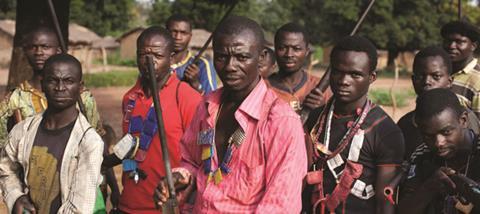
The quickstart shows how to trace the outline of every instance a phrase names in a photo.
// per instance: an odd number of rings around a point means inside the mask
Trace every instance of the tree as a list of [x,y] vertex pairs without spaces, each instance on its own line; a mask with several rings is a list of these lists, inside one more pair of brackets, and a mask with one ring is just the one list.
[[108,34],[113,35],[117,35],[129,29],[133,19],[135,18],[134,12],[135,0],[71,0],[71,19],[72,21],[91,29],[98,34],[103,36]]
[[14,19],[15,17],[15,10],[17,1],[15,0],[0,0],[0,19]]
[[[394,66],[394,60],[400,51],[415,50],[434,44],[438,44],[441,40],[439,27],[456,17],[444,6],[450,3],[450,0],[377,0],[372,9],[366,18],[358,33],[370,39],[378,48],[388,50],[389,54],[389,66]],[[338,39],[349,34],[355,25],[356,21],[367,5],[369,1],[360,0],[354,1],[318,0],[308,0],[296,10],[303,13],[304,20],[311,34],[315,35],[314,42],[326,45],[334,43]]]
[[[47,5],[47,1],[29,0],[17,0],[16,11],[16,29],[14,37],[14,47],[12,53],[12,57],[10,65],[7,89],[12,89],[20,83],[30,78],[32,74],[32,70],[27,61],[23,53],[22,44],[23,41],[28,32],[40,25],[48,26],[53,28],[53,22]],[[64,40],[67,41],[68,35],[68,28],[69,12],[70,0],[52,0],[59,22],[60,27]]]
[[[153,4],[153,8],[150,14],[149,21],[150,24],[158,24],[163,25],[167,18],[174,13],[179,13],[187,16],[191,18],[196,28],[203,28],[212,31],[228,8],[228,4],[218,4],[219,1],[207,0],[198,1],[192,0],[156,0]],[[277,28],[286,23],[293,20],[301,21],[301,17],[292,17],[293,14],[292,10],[302,1],[282,0],[241,0],[238,4],[232,14],[247,16],[255,20],[262,25],[266,31],[275,32]]]

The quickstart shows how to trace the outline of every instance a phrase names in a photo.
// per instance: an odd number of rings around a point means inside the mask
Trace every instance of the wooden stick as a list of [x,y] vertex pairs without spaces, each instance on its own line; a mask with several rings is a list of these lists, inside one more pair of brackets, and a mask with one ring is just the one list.
[[14,113],[15,124],[17,124],[23,120],[23,119],[20,109],[16,109],[12,112]]
[[56,14],[54,6],[52,2],[52,0],[47,0],[47,1],[49,8],[50,13],[52,17],[52,19],[56,33],[57,33],[58,39],[60,43],[61,48],[63,53],[67,53],[67,49],[62,32],[61,31],[57,15]]
[[[154,104],[154,109],[155,109],[158,128],[159,137],[162,150],[162,156],[164,164],[166,175],[167,184],[168,184],[169,197],[163,208],[166,213],[179,213],[178,202],[176,198],[176,194],[174,186],[170,160],[169,157],[169,153],[167,144],[167,140],[164,123],[162,115],[162,109],[160,103],[158,92],[157,81],[155,74],[154,65],[152,56],[148,55],[147,58],[148,71],[150,78],[150,89]],[[168,76],[170,74],[165,74]]]
[[462,18],[462,0],[458,0],[458,9],[457,7],[458,13],[458,19],[461,20]]
[[[58,39],[60,43],[60,46],[63,54],[68,52],[66,44],[64,40],[63,34],[62,34],[59,23],[52,0],[47,0],[48,5],[50,13],[51,14],[54,27],[57,34]],[[86,116],[86,112],[85,107],[81,99],[81,97],[78,97],[77,102],[79,109],[82,114]]]
[[219,22],[215,28],[216,29],[212,32],[207,40],[197,54],[192,62],[192,64],[196,64],[199,60],[208,47],[213,38],[214,33],[220,24],[221,23],[229,16],[239,1],[240,0],[236,0],[230,7]]

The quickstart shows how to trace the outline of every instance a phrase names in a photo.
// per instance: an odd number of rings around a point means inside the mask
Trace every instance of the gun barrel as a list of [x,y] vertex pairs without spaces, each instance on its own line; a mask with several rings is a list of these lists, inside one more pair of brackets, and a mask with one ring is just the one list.
[[146,59],[147,59],[148,70],[150,82],[150,86],[151,94],[153,99],[157,122],[159,135],[162,151],[162,155],[166,174],[167,184],[168,184],[169,198],[166,204],[166,210],[171,210],[165,213],[178,213],[178,202],[176,199],[176,194],[174,186],[168,149],[164,123],[162,115],[162,111],[159,98],[157,84],[157,79],[155,73],[154,65],[152,56],[148,55]]
[[[357,22],[355,26],[352,30],[349,35],[352,36],[356,34],[359,28],[375,2],[375,0],[370,0],[370,1],[367,7],[357,21]],[[325,92],[329,85],[330,74],[331,72],[330,65],[326,70],[321,79],[317,85],[316,88],[320,89],[323,92]],[[304,108],[303,108],[300,114],[303,124],[305,124],[309,114],[312,109]]]

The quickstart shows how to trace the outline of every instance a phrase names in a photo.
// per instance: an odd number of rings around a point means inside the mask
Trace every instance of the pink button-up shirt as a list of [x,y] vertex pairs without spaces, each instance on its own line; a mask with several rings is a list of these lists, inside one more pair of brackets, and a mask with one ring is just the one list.
[[[246,137],[242,144],[233,151],[233,156],[229,165],[231,172],[223,175],[223,181],[217,185],[213,181],[207,182],[208,175],[204,173],[201,157],[202,146],[197,144],[197,136],[200,131],[215,127],[215,118],[221,103],[222,88],[206,96],[199,106],[194,118],[181,141],[181,148],[182,156],[181,165],[196,177],[197,193],[193,212],[198,213],[299,213],[301,209],[301,199],[302,181],[307,171],[307,165],[306,150],[304,140],[304,132],[298,115],[283,101],[279,99],[272,90],[268,89],[264,81],[262,79],[242,103],[235,113],[235,117],[241,128],[245,131]],[[212,169],[216,169],[219,165],[217,155],[215,150],[212,162]]]

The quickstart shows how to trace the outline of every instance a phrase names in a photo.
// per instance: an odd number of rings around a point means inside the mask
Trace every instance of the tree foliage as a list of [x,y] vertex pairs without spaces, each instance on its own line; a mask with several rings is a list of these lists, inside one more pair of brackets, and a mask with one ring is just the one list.
[[[456,19],[456,4],[449,0],[377,0],[372,9],[366,18],[358,34],[365,36],[375,43],[378,48],[388,50],[391,59],[395,58],[398,52],[416,50],[431,45],[438,44],[441,42],[440,33],[440,28],[443,24]],[[332,44],[336,41],[344,36],[348,35],[353,28],[358,18],[366,7],[369,2],[368,0],[345,1],[327,0],[308,0],[294,10],[298,13],[302,13],[305,23],[314,39],[315,43],[325,45]],[[479,11],[478,7],[463,3],[464,13],[478,23]]]
[[91,29],[102,36],[109,34],[117,35],[129,29],[132,19],[133,21],[135,2],[134,0],[71,0],[70,16],[70,20],[81,25],[83,25]]
[[15,0],[0,0],[0,19],[14,19],[16,14],[15,8],[16,8],[17,1]]
[[[168,17],[173,14],[178,13],[185,15],[192,19],[195,28],[203,28],[212,31],[229,8],[229,4],[215,4],[210,1],[186,0],[177,0],[173,1],[165,0],[158,0],[153,3],[153,8],[150,14],[149,21],[150,24],[163,25]],[[239,2],[232,14],[247,16],[257,21],[269,32],[274,32],[278,27],[292,19],[292,14],[291,10],[296,1],[286,0],[272,0],[268,1],[264,0],[244,0]]]

